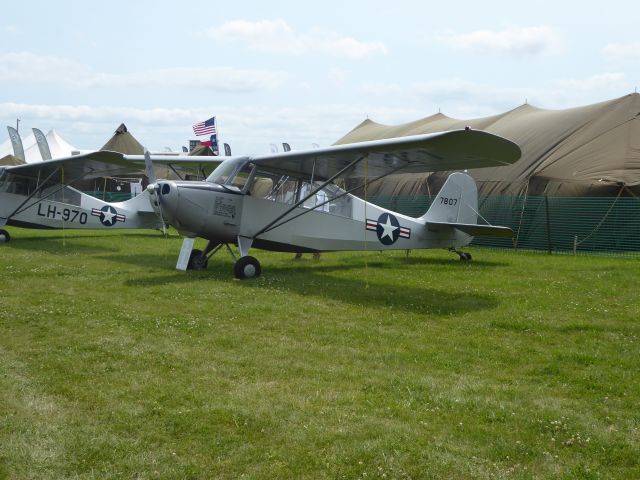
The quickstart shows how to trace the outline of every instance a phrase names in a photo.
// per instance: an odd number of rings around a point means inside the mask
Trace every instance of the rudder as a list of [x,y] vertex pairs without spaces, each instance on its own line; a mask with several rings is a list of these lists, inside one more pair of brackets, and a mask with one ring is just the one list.
[[457,172],[449,175],[449,176],[435,198],[428,210],[420,219],[427,222],[448,223],[473,224],[477,224],[477,205],[478,199],[476,183],[469,175]]

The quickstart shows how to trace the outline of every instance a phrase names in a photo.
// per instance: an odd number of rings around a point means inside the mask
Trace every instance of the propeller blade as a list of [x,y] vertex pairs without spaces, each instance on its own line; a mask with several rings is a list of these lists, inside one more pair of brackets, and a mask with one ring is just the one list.
[[144,155],[145,161],[145,170],[150,184],[155,184],[157,180],[155,173],[155,172],[151,158],[148,150],[145,149]]
[[148,188],[151,194],[152,202],[154,209],[158,215],[161,223],[163,236],[167,236],[166,222],[164,220],[162,212],[162,208],[158,193],[155,189],[157,186],[157,180],[153,163],[151,159],[149,151],[145,149],[144,156],[146,174],[149,180],[149,184]]

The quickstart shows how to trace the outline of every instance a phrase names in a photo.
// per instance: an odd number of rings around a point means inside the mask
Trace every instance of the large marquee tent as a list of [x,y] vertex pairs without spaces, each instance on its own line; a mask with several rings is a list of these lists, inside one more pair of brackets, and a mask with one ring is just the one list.
[[[341,144],[471,127],[500,135],[517,143],[522,148],[522,159],[510,166],[470,170],[469,174],[476,178],[480,195],[597,196],[628,196],[640,194],[640,94],[634,93],[615,99],[591,105],[561,110],[546,110],[526,104],[507,112],[489,117],[463,120],[451,118],[439,113],[416,121],[394,126],[383,125],[367,119],[339,140],[336,144]],[[432,174],[416,175],[403,174],[393,175],[368,187],[368,195],[411,196],[435,193],[446,177],[446,171]]]

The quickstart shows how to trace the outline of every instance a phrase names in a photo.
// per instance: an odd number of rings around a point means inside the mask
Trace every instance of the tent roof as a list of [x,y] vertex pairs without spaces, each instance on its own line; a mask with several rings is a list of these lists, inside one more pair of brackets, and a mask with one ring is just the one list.
[[0,158],[0,166],[8,166],[21,165],[25,163],[20,159],[14,156],[14,155],[9,154]]
[[[73,151],[78,150],[61,137],[56,131],[52,129],[46,135],[53,159],[64,157],[71,156]],[[42,157],[32,132],[22,140],[27,163],[42,161]],[[0,157],[7,155],[13,156],[13,148],[10,141],[8,140],[0,144]]]
[[191,156],[215,156],[214,152],[212,151],[210,147],[205,145],[199,144],[190,151],[188,155]]
[[[640,94],[631,94],[619,98],[586,106],[562,110],[545,110],[526,104],[500,115],[466,120],[455,119],[439,114],[401,125],[389,126],[366,120],[335,143],[340,144],[461,128],[468,126],[500,135],[517,143],[522,149],[522,159],[510,166],[473,170],[469,172],[478,182],[479,191],[484,194],[525,194],[577,195],[594,194],[596,190],[640,186]],[[388,187],[379,194],[390,194],[389,189],[397,191],[397,185],[389,186],[403,177],[399,176],[379,183]],[[410,181],[406,179],[404,191],[419,189],[418,182],[424,183],[427,176],[413,176],[414,189],[408,187]]]
[[125,154],[135,154],[140,155],[144,154],[144,148],[128,131],[124,123],[122,123],[116,130],[111,138],[102,146],[100,150],[104,150],[113,151]]

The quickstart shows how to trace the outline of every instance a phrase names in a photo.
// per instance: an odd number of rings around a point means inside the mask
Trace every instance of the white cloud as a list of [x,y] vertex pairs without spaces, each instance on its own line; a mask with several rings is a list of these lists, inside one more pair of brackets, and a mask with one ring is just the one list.
[[328,69],[327,74],[328,78],[331,83],[341,86],[346,84],[351,77],[351,73],[347,70],[336,67]]
[[501,87],[478,83],[456,78],[424,83],[413,84],[410,88],[421,101],[442,107],[443,113],[451,116],[466,117],[483,116],[505,112],[526,102],[541,108],[570,108],[606,100],[629,93],[631,86],[623,73],[603,73],[580,79],[557,79],[536,87],[523,86],[515,87]]
[[80,149],[98,148],[103,145],[120,123],[124,122],[135,137],[150,150],[158,150],[168,145],[177,148],[193,136],[191,125],[195,122],[209,117],[213,111],[217,116],[221,141],[230,143],[235,154],[268,153],[270,143],[289,142],[294,149],[310,148],[312,141],[326,147],[343,136],[367,116],[391,123],[405,122],[419,117],[422,113],[416,109],[384,105],[369,106],[338,104],[313,104],[296,107],[273,108],[268,106],[217,106],[214,111],[210,106],[171,109],[159,108],[136,108],[120,106],[57,105],[38,104],[0,103],[0,118],[10,119],[21,118],[21,131],[29,131],[32,126],[46,131],[53,127],[67,140]]
[[561,50],[562,42],[559,34],[550,27],[542,25],[531,27],[511,27],[505,30],[498,31],[486,30],[477,30],[469,33],[457,34],[453,33],[441,35],[438,38],[441,42],[454,48],[472,53],[497,53],[513,55],[522,55],[529,56],[556,53]]
[[625,75],[621,73],[604,73],[595,75],[582,79],[562,79],[552,82],[556,90],[560,90],[576,92],[595,92],[623,88],[628,88]]
[[371,95],[387,96],[388,95],[398,95],[403,92],[403,88],[401,85],[393,83],[367,83],[362,85],[361,89],[363,93]]
[[297,32],[285,21],[281,19],[275,20],[264,20],[253,22],[242,20],[228,21],[219,26],[209,28],[204,32],[207,37],[220,42],[239,43],[250,49],[261,52],[297,55],[316,52],[334,56],[355,59],[359,59],[378,54],[385,54],[389,51],[382,42],[366,42],[357,40],[351,37],[341,35],[335,32],[314,28],[307,32]]
[[284,83],[287,77],[283,72],[261,70],[239,69],[227,67],[183,67],[156,69],[127,73],[114,73],[96,72],[86,65],[63,57],[37,55],[29,52],[0,54],[0,81],[12,81],[55,84],[75,88],[155,88],[215,89],[228,92],[245,92],[276,88]]
[[608,44],[602,49],[602,53],[611,61],[626,62],[631,62],[640,61],[640,41],[635,43],[619,44]]

